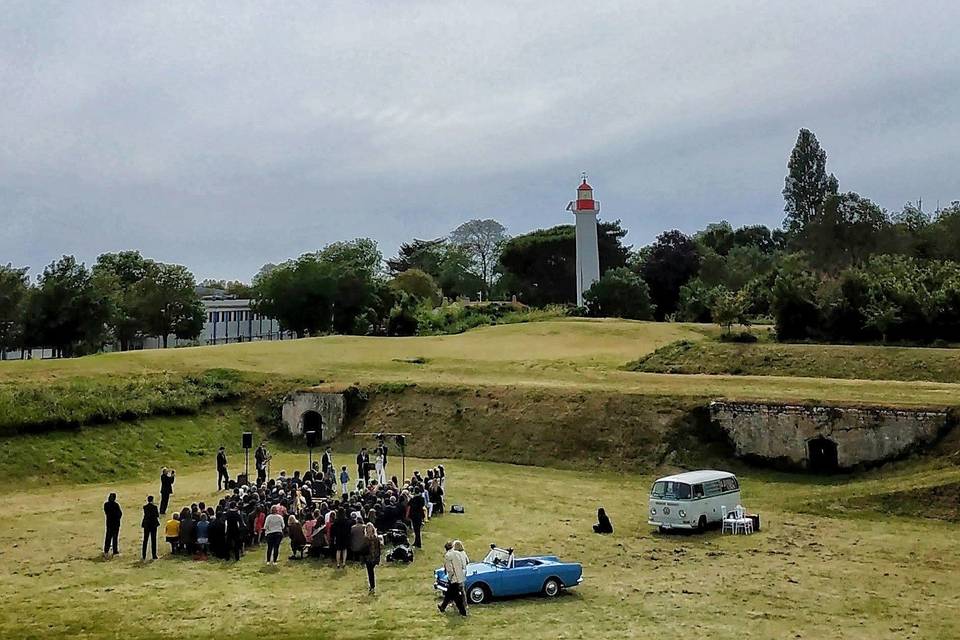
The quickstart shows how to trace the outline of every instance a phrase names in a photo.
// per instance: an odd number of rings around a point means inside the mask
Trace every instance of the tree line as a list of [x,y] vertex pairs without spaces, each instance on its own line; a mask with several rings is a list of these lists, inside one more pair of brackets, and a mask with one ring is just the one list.
[[[718,323],[728,328],[763,318],[772,319],[781,340],[932,342],[960,340],[960,202],[929,214],[910,203],[893,214],[856,192],[841,192],[839,179],[827,171],[827,156],[813,133],[802,128],[788,160],[783,192],[785,218],[781,229],[752,224],[736,228],[722,220],[688,236],[676,229],[663,232],[651,244],[635,249],[624,242],[627,232],[618,220],[598,222],[601,279],[584,295],[585,308],[575,309],[575,226],[564,224],[511,237],[496,220],[469,220],[441,238],[404,241],[397,254],[385,261],[375,241],[365,238],[331,244],[278,265],[266,264],[251,283],[206,281],[199,284],[251,299],[255,311],[278,320],[282,329],[303,336],[337,333],[365,335],[408,335],[461,329],[494,319],[501,312],[455,304],[458,298],[516,300],[534,308],[563,304],[571,314]],[[24,268],[0,267],[0,351],[44,345],[63,355],[90,353],[111,342],[125,349],[142,336],[195,338],[202,328],[203,311],[188,269],[144,259],[135,251],[101,255],[90,270],[68,255],[50,265],[31,283]]]
[[115,343],[123,350],[130,348],[134,340],[148,336],[157,337],[166,347],[168,334],[189,340],[199,335],[204,323],[204,310],[195,291],[193,275],[183,266],[162,263],[147,259],[134,251],[102,254],[90,269],[71,256],[65,256],[49,265],[31,282],[26,268],[0,265],[0,354],[16,349],[51,348],[56,358],[97,352],[107,344]]

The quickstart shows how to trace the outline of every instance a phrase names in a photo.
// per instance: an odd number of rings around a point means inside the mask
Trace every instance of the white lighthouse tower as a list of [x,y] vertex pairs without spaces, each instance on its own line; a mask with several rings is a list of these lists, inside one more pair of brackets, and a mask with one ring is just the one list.
[[586,174],[583,174],[581,183],[577,190],[577,199],[567,204],[567,210],[572,212],[575,217],[576,239],[576,278],[577,306],[583,306],[583,294],[592,284],[600,279],[597,222],[597,218],[600,208],[600,201],[594,200],[592,187],[587,183]]

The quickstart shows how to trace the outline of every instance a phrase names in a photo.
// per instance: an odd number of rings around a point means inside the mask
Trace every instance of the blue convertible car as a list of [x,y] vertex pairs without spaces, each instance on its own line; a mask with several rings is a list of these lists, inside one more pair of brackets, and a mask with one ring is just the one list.
[[[475,604],[487,602],[493,597],[514,596],[541,593],[550,597],[557,596],[562,589],[575,587],[582,582],[582,564],[562,562],[555,556],[514,557],[513,549],[503,549],[491,544],[491,549],[482,562],[470,562],[467,567],[464,589],[468,602]],[[447,587],[447,576],[443,567],[435,571],[435,588],[443,593]]]

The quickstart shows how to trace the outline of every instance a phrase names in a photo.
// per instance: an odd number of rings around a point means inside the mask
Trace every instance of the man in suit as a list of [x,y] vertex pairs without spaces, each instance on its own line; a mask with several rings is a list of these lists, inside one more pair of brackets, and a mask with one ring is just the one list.
[[113,555],[118,555],[118,539],[122,516],[122,510],[116,499],[116,493],[110,493],[107,500],[103,505],[106,521],[106,529],[103,554],[106,559],[112,545]]
[[412,524],[415,536],[414,546],[418,548],[422,547],[421,538],[421,531],[425,515],[426,503],[422,493],[422,489],[418,486],[414,488],[414,495],[410,500],[408,505],[409,511],[409,518]]
[[230,552],[233,552],[236,561],[240,560],[244,536],[246,528],[241,515],[235,502],[230,502],[225,516],[227,553],[228,557]]
[[154,504],[154,496],[150,495],[147,499],[147,503],[143,507],[143,517],[141,525],[144,531],[144,535],[142,545],[142,559],[146,561],[146,554],[148,539],[151,539],[151,548],[153,561],[157,559],[157,530],[160,525],[159,511],[156,504]]
[[255,465],[257,472],[257,484],[260,485],[266,481],[266,467],[268,455],[265,445],[265,442],[261,442],[255,452]]
[[366,447],[362,447],[356,458],[358,473],[358,479],[363,479],[363,486],[367,486],[368,482],[369,470],[368,471],[369,455]]
[[218,477],[218,491],[228,488],[229,476],[227,469],[227,458],[225,452],[225,447],[221,446],[218,451],[216,460]]
[[161,483],[160,493],[161,495],[161,500],[159,512],[165,515],[169,500],[169,496],[173,493],[173,486],[175,479],[175,470],[164,467],[163,466],[160,479]]
[[325,476],[327,469],[333,467],[332,454],[330,447],[327,447],[322,457],[321,466],[321,471]]

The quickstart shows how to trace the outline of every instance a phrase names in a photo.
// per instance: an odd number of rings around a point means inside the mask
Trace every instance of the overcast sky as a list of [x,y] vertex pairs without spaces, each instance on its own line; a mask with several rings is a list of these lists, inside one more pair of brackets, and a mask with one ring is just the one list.
[[564,208],[585,170],[602,204],[601,218],[623,220],[629,242],[640,247],[668,227],[692,232],[713,220],[780,225],[785,162],[801,126],[814,130],[844,190],[855,190],[893,211],[922,196],[926,211],[960,196],[960,1],[677,1],[403,2],[61,2],[0,2],[0,262],[32,266],[31,274],[66,252],[90,263],[102,252],[137,248],[148,257],[188,265],[200,277],[249,279],[265,262],[279,262],[334,241],[369,235],[389,257],[404,240],[442,236],[469,217],[497,218],[514,234],[572,221]]

